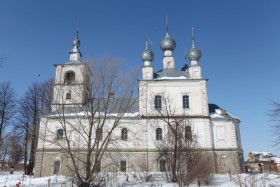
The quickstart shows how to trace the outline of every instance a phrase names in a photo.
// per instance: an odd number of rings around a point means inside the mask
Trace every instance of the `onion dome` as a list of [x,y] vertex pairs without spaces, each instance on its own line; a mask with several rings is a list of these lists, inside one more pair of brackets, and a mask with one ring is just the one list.
[[187,56],[190,61],[199,61],[201,57],[201,52],[198,48],[194,47],[192,47],[188,53]]
[[170,36],[168,32],[167,32],[165,37],[161,42],[160,46],[162,51],[170,50],[173,51],[176,47],[176,43],[174,39]]
[[78,37],[78,32],[77,30],[76,37],[73,41],[72,43],[74,47],[75,47],[79,48],[80,44],[80,41]]
[[141,58],[143,62],[148,61],[153,61],[154,57],[154,53],[148,48],[148,39],[146,42],[146,47],[144,51],[142,53]]
[[201,57],[201,51],[197,48],[195,47],[194,32],[194,26],[192,29],[192,47],[189,51],[187,55],[188,59],[191,61],[199,61]]

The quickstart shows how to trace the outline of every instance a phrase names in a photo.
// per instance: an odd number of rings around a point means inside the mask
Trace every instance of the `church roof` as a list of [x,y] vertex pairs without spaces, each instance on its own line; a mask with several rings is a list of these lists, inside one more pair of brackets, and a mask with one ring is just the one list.
[[236,117],[235,117],[228,113],[228,112],[217,105],[215,104],[209,104],[209,116],[213,119],[223,119],[227,120],[227,119],[231,120],[233,119],[240,120]]
[[60,108],[48,114],[47,116],[53,117],[58,116],[63,116],[61,115],[68,116],[85,116],[91,113],[90,110],[94,111],[98,116],[98,114],[103,116],[106,113],[107,116],[116,116],[124,111],[125,113],[124,117],[134,117],[139,115],[139,103],[138,98],[115,98],[113,99],[109,99],[109,103],[107,108],[105,106],[108,100],[100,99],[95,99],[87,104],[81,107],[77,106],[67,106],[63,108]]
[[[105,100],[103,99],[94,99],[92,103],[93,111],[95,111],[97,115],[99,114],[103,116],[106,111],[106,116],[113,117],[115,117],[122,113],[122,111],[125,112],[124,116],[122,117],[139,117],[139,99],[137,98],[115,98],[110,100],[108,109],[104,110],[102,106]],[[90,114],[91,106],[88,104],[81,107],[64,107],[64,109],[60,108],[52,112],[45,116],[54,117],[56,117],[64,115],[66,117],[85,116],[89,114]],[[239,119],[231,115],[225,110],[219,107],[218,105],[214,104],[209,104],[209,115],[211,119],[228,120],[236,119],[238,120]]]
[[190,76],[187,72],[180,70],[167,68],[162,70],[161,70],[155,73],[154,74],[154,78],[157,79],[186,79],[190,78]]

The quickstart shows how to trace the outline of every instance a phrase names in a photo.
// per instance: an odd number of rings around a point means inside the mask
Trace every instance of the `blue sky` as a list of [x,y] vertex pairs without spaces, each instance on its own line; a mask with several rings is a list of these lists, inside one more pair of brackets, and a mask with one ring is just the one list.
[[98,58],[104,55],[120,58],[123,62],[123,68],[128,71],[136,66],[141,67],[142,63],[140,55],[145,47],[145,38],[149,37],[153,42],[152,50],[155,54],[154,66],[157,71],[162,68],[162,58],[163,54],[159,47],[160,42],[165,35],[165,18],[168,14],[169,20],[170,35],[177,41],[177,46],[174,52],[177,68],[181,68],[184,64],[184,50],[191,48],[191,27],[195,26],[196,43],[203,53],[200,63],[203,67],[203,78],[209,78],[208,89],[209,102],[217,104],[241,119],[241,130],[242,142],[246,158],[249,151],[276,151],[272,146],[272,138],[269,126],[271,122],[267,114],[271,108],[270,100],[280,100],[279,92],[280,66],[280,1],[274,0],[267,1],[255,0],[210,0],[179,0],[175,1],[159,0],[150,0],[134,1],[124,0],[98,1],[50,0],[46,1],[30,0],[23,1],[9,0],[2,0],[0,4],[0,56],[7,57],[0,68],[0,81],[10,81],[15,89],[19,98],[24,93],[32,82],[45,80],[54,76],[54,64],[65,63],[68,59],[76,29],[76,24],[79,23],[80,27],[81,50],[84,58]]

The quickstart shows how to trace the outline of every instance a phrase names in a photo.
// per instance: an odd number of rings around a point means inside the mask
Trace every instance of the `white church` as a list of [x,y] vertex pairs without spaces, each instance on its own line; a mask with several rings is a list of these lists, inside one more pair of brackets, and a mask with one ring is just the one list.
[[[181,63],[184,67],[176,67],[173,52],[176,47],[176,43],[167,30],[166,34],[159,46],[163,52],[162,69],[157,71],[153,66],[154,53],[151,51],[147,42],[141,57],[143,62],[142,71],[142,77],[138,82],[138,98],[131,98],[134,105],[119,118],[119,124],[113,132],[115,138],[114,143],[106,148],[106,152],[99,161],[98,170],[130,172],[141,171],[162,171],[165,162],[158,160],[158,151],[157,142],[164,140],[167,129],[166,125],[155,111],[160,111],[164,107],[166,99],[176,108],[171,117],[186,117],[190,123],[190,132],[196,135],[199,147],[212,156],[213,168],[216,173],[225,173],[229,170],[233,173],[243,172],[243,153],[240,136],[240,120],[232,116],[228,112],[217,105],[208,103],[207,79],[203,78],[202,69],[200,65],[201,52],[195,45],[194,36],[192,46],[187,54],[190,64]],[[34,172],[36,177],[50,176],[55,174],[70,175],[69,166],[71,159],[65,147],[70,146],[75,152],[72,156],[82,159],[82,153],[86,145],[83,139],[82,130],[89,126],[84,110],[87,103],[92,94],[90,90],[92,73],[88,65],[81,60],[80,43],[78,32],[73,42],[73,48],[70,52],[70,60],[63,64],[56,64],[53,102],[51,113],[41,117],[40,123],[39,138],[36,154],[36,161]],[[108,133],[107,129],[94,129],[101,143]],[[118,116],[110,115],[108,119],[103,121],[110,126]],[[118,98],[111,93],[109,98],[118,103]]]

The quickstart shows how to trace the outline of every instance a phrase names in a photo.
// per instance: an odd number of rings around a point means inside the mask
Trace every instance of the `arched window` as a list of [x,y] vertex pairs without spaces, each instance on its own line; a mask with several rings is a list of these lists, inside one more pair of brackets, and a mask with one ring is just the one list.
[[192,140],[192,133],[191,126],[186,126],[185,129],[185,139],[188,140]]
[[63,129],[58,129],[57,132],[57,139],[59,140],[63,139]]
[[127,128],[123,128],[121,131],[121,139],[123,140],[127,140]]
[[67,94],[66,92],[66,100],[70,100],[71,98],[71,91],[69,90]]
[[67,71],[65,74],[64,80],[64,84],[74,84],[75,82],[75,73],[72,71]]
[[60,172],[60,161],[55,161],[54,163],[53,174],[58,175]]
[[156,140],[162,140],[162,129],[161,128],[157,128],[156,131]]

